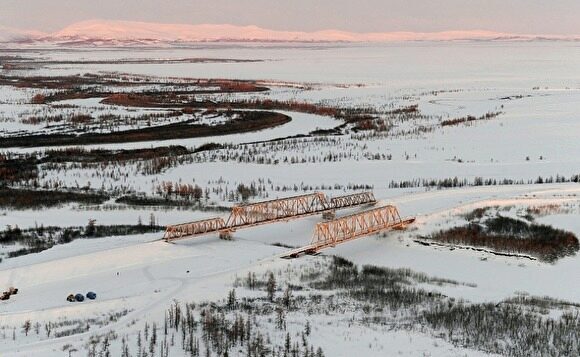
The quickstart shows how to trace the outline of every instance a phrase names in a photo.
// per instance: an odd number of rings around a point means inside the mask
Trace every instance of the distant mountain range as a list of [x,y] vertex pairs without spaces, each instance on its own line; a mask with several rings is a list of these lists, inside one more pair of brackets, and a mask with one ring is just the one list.
[[573,41],[580,40],[580,36],[547,36],[512,34],[480,30],[474,31],[451,31],[427,33],[411,32],[358,33],[336,30],[327,30],[311,32],[283,31],[265,29],[255,26],[245,26],[205,24],[197,25],[148,23],[144,22],[91,20],[73,24],[59,31],[52,33],[43,33],[35,31],[24,31],[0,26],[0,42],[9,43],[34,44],[39,43],[65,45],[110,46],[167,44],[178,43],[213,42],[384,42],[407,41],[480,41],[517,40],[523,41],[540,40],[564,40]]
[[36,31],[28,31],[2,26],[0,24],[0,42],[26,41],[32,39],[38,39],[47,35],[43,33]]

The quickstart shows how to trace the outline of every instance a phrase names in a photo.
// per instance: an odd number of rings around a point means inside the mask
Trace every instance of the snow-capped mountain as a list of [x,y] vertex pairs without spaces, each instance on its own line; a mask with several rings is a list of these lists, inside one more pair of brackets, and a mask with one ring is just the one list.
[[431,33],[409,32],[389,32],[359,33],[336,30],[327,30],[311,32],[289,31],[282,31],[266,29],[255,26],[240,26],[225,24],[201,24],[197,25],[179,24],[168,24],[128,21],[90,20],[72,24],[61,30],[50,34],[43,34],[38,32],[22,31],[0,27],[0,42],[38,42],[63,44],[110,45],[176,43],[201,42],[253,41],[260,42],[381,42],[404,41],[447,41],[470,40],[531,40],[535,39],[554,40],[575,40],[579,38],[572,37],[525,35],[518,35],[480,30],[435,32]]
[[0,42],[6,42],[21,41],[34,40],[42,38],[48,35],[38,31],[34,31],[22,30],[9,27],[1,26],[0,24]]
[[95,39],[128,41],[143,40],[189,42],[212,41],[264,41],[287,42],[295,41],[299,42],[348,41],[352,42],[373,41],[422,40],[492,39],[506,35],[487,31],[456,31],[436,33],[418,33],[406,32],[384,33],[355,33],[336,30],[328,30],[312,32],[280,31],[265,29],[255,26],[239,26],[224,24],[219,25],[213,24],[190,25],[180,24],[165,24],[122,21],[107,21],[93,20],[73,24],[52,35],[55,39],[63,40],[68,39]]

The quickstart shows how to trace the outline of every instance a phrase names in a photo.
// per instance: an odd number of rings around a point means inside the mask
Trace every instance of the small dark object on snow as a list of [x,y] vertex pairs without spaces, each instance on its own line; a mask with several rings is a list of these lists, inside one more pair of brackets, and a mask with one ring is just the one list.
[[82,294],[78,293],[75,295],[75,299],[77,302],[81,302],[84,301],[84,296]]
[[95,293],[91,291],[92,292],[88,292],[86,295],[87,298],[92,300],[96,299],[96,293]]
[[75,297],[74,294],[69,294],[67,297],[67,301],[69,302],[73,302],[75,301]]
[[14,295],[18,293],[18,289],[14,287],[10,287],[8,290],[3,292],[1,296],[0,294],[0,300],[9,300],[11,295]]

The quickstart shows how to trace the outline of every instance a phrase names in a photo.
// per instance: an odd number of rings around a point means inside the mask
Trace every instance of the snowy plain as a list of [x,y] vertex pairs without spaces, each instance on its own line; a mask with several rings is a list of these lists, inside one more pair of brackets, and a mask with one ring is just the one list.
[[[200,45],[177,49],[107,49],[39,50],[40,57],[54,59],[101,59],[202,57],[260,59],[265,62],[225,63],[49,65],[26,73],[52,75],[113,72],[172,77],[252,79],[311,83],[313,89],[304,91],[282,86],[268,95],[272,98],[339,104],[370,105],[384,109],[417,104],[421,112],[432,117],[424,122],[403,125],[432,125],[435,130],[411,136],[362,138],[347,134],[328,144],[267,149],[264,155],[281,159],[276,165],[214,160],[187,163],[155,175],[141,175],[135,166],[47,171],[44,181],[62,181],[66,186],[119,187],[150,194],[161,181],[196,183],[212,189],[269,181],[265,194],[269,199],[303,193],[302,189],[279,192],[274,186],[341,186],[337,189],[319,189],[331,196],[349,193],[348,184],[370,185],[381,204],[396,204],[403,216],[417,216],[417,225],[407,231],[367,237],[324,252],[338,255],[357,263],[413,270],[474,285],[430,287],[447,295],[475,302],[496,302],[522,292],[580,303],[580,256],[567,257],[553,264],[457,249],[427,247],[416,243],[413,238],[463,222],[461,215],[477,207],[580,203],[580,184],[515,185],[445,189],[389,189],[389,182],[418,179],[473,178],[525,180],[561,175],[567,177],[580,173],[580,118],[580,47],[573,43],[557,42],[504,43],[413,43],[382,45]],[[0,287],[16,285],[22,290],[15,299],[0,303],[0,325],[20,327],[25,320],[48,321],[72,316],[86,318],[127,310],[117,322],[83,334],[50,340],[18,338],[18,342],[2,339],[0,354],[24,356],[62,356],[61,347],[69,342],[80,349],[91,334],[114,329],[132,335],[143,321],[161,319],[172,300],[195,301],[224,299],[234,280],[250,271],[264,272],[316,262],[317,256],[287,262],[278,257],[288,249],[272,245],[276,243],[298,246],[310,243],[313,227],[322,218],[315,217],[238,231],[231,242],[211,236],[170,244],[160,241],[160,234],[77,240],[36,254],[2,260],[0,264]],[[329,356],[371,355],[484,356],[481,352],[456,347],[427,334],[373,330],[356,325],[328,327],[332,322],[319,322],[317,342]],[[158,208],[110,210],[69,205],[42,210],[0,210],[0,226],[85,225],[90,218],[104,224],[133,224],[153,213],[162,225],[216,216],[210,212]],[[195,148],[207,142],[241,144],[281,138],[335,127],[341,123],[324,116],[283,111],[294,120],[282,126],[258,132],[196,139],[89,146],[93,148],[118,149],[178,145]],[[349,150],[370,154],[392,154],[391,160],[372,160],[362,157],[323,162],[283,163],[284,156],[302,158]],[[5,95],[0,106],[3,117],[34,109],[33,105],[17,103],[31,94],[0,88]],[[580,234],[579,211],[537,218],[541,222]],[[499,117],[469,125],[438,127],[439,121],[469,115],[477,116],[501,110]],[[98,290],[98,301],[72,305],[65,300],[68,292]],[[66,102],[82,109],[100,105],[92,99]],[[3,120],[0,130],[18,130],[21,124]],[[234,204],[215,194],[210,200],[223,205]],[[32,152],[36,149],[10,148],[10,152]],[[98,175],[108,170],[122,173],[117,176]],[[235,146],[234,151],[243,152],[243,146]]]

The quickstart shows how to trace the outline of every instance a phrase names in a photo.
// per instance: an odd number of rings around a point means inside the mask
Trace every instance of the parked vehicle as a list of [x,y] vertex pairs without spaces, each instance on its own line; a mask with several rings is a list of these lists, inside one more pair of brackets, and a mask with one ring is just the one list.
[[83,299],[85,299],[83,294],[77,293],[74,298],[76,298],[74,299],[78,302],[81,302],[85,300]]
[[95,293],[91,291],[87,293],[86,296],[87,298],[92,300],[96,299],[96,293]]
[[3,292],[1,296],[0,294],[0,300],[6,300],[10,299],[10,296],[18,293],[18,289],[14,287],[10,287],[8,290]]

